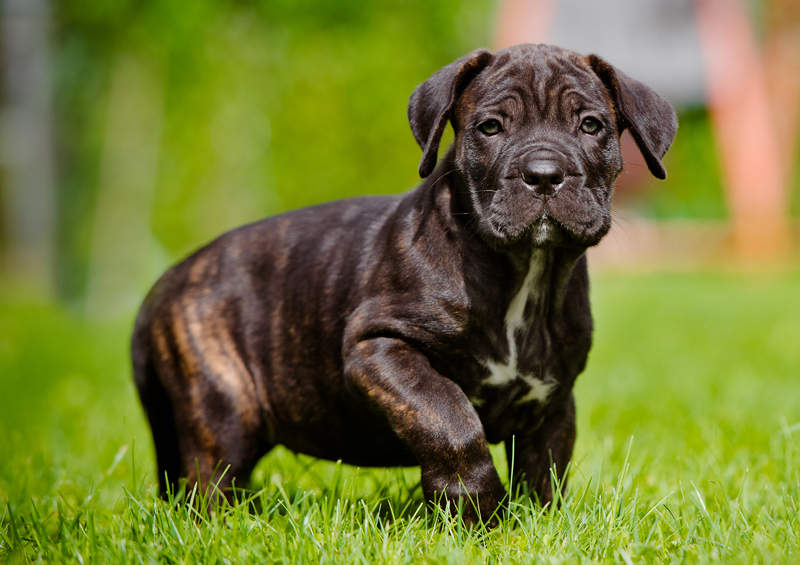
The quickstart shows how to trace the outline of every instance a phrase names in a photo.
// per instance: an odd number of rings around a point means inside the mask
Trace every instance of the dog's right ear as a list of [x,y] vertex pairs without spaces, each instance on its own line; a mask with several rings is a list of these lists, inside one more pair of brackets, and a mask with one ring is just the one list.
[[438,147],[444,130],[451,115],[454,104],[471,80],[489,64],[493,56],[488,50],[476,50],[437,71],[426,81],[418,86],[409,99],[408,116],[413,134],[423,153],[419,168],[420,177],[427,177],[434,169],[437,161]]

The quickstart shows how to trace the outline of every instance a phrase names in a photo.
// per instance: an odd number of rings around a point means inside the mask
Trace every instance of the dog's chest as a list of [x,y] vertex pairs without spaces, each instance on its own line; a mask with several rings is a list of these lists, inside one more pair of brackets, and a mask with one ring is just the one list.
[[470,397],[473,404],[480,407],[490,402],[500,408],[524,405],[534,402],[544,406],[558,384],[548,362],[552,345],[546,317],[548,313],[548,301],[552,299],[548,281],[549,272],[546,251],[536,249],[532,252],[527,272],[520,287],[512,297],[505,312],[499,341],[505,346],[483,358],[478,359],[483,375]]

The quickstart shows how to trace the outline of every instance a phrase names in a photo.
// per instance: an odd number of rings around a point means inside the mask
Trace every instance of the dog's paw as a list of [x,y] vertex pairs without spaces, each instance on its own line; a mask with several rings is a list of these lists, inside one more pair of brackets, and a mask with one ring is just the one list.
[[451,515],[460,515],[465,524],[482,524],[489,528],[496,527],[499,523],[500,511],[508,495],[492,465],[484,465],[460,474],[435,474],[423,472],[423,492],[428,499],[443,508],[448,509]]

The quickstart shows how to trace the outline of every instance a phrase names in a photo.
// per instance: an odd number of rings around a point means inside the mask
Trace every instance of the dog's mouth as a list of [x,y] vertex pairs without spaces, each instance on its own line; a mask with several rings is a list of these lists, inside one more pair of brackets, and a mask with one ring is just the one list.
[[567,235],[560,224],[545,212],[541,217],[533,222],[527,230],[530,234],[534,246],[541,247],[560,244],[565,242]]
[[579,218],[561,219],[545,206],[532,215],[535,219],[526,221],[519,218],[513,218],[510,214],[501,212],[493,215],[489,222],[494,237],[508,244],[518,243],[524,241],[529,241],[534,247],[571,246],[589,247],[596,244],[607,231],[607,222],[602,218],[606,216],[597,212],[585,214],[581,214]]
[[559,246],[574,246],[587,247],[597,244],[607,231],[610,224],[610,213],[601,189],[585,187],[576,177],[554,194],[536,195],[514,183],[508,184],[493,193],[484,213],[481,222],[488,237],[501,245],[505,245],[528,241],[536,247]]
[[542,210],[540,217],[531,222],[514,225],[494,217],[490,222],[494,232],[502,239],[509,243],[514,243],[524,240],[530,240],[535,247],[543,247],[564,244],[568,242],[570,238],[564,227],[555,219]]

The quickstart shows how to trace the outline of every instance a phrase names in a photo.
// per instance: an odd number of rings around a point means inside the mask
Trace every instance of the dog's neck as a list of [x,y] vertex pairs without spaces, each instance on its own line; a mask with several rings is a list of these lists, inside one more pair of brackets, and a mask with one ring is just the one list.
[[563,308],[575,266],[584,253],[581,249],[548,246],[538,247],[530,241],[520,242],[519,249],[508,250],[508,256],[514,266],[515,277],[512,283],[514,288],[514,297],[528,296],[532,306],[537,309],[539,317],[545,317],[549,314],[559,314]]

